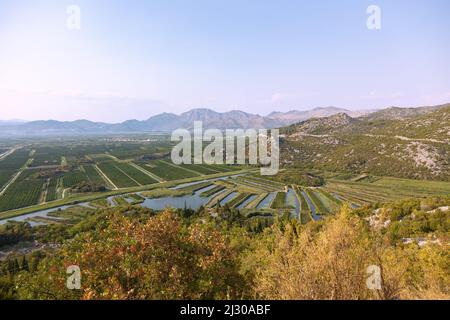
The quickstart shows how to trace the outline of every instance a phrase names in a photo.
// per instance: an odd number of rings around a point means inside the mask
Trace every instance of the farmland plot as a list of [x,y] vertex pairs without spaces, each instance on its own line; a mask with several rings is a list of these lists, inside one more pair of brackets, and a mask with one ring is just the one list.
[[305,188],[305,191],[307,195],[314,205],[316,209],[318,214],[326,214],[330,213],[330,209],[326,206],[324,204],[319,196],[320,195],[311,189],[307,188]]
[[221,185],[217,185],[213,188],[208,190],[201,193],[200,196],[203,197],[208,197],[213,195],[225,189],[225,186]]
[[281,209],[286,207],[286,199],[287,193],[283,192],[278,192],[275,197],[272,203],[272,206],[270,206],[274,209]]
[[215,170],[213,168],[209,168],[209,166],[205,166],[193,164],[184,164],[180,166],[183,168],[184,168],[197,172],[202,175],[207,175],[219,173],[221,171]]
[[0,188],[6,184],[22,166],[24,166],[29,158],[30,150],[21,149],[17,150],[8,156],[0,160]]
[[252,196],[252,194],[246,193],[240,193],[230,201],[229,200],[228,205],[230,208],[234,208],[238,206],[246,200]]
[[115,162],[114,165],[115,166],[119,169],[123,171],[124,173],[135,181],[142,185],[146,185],[156,183],[159,182],[152,178],[148,175],[132,166],[130,164],[126,163]]
[[332,213],[336,212],[339,208],[340,207],[337,203],[337,199],[332,197],[329,193],[323,190],[319,189],[315,189],[314,192],[317,198],[322,204],[325,209],[326,207],[326,212],[328,213]]
[[47,188],[47,192],[45,201],[47,202],[56,200],[58,198],[57,195],[58,177],[53,177],[49,180]]
[[79,169],[66,173],[63,177],[63,186],[66,188],[70,188],[75,186],[84,181],[88,181],[88,178],[85,172]]
[[17,180],[11,185],[8,188],[5,192],[0,198],[0,211],[10,210],[38,204],[40,199],[41,194],[46,181],[45,179],[35,178],[33,170],[24,170],[21,174]]
[[31,166],[33,167],[46,166],[50,166],[59,165],[61,164],[61,160],[65,153],[66,148],[64,147],[42,147],[38,148],[33,156],[34,160]]
[[116,162],[110,161],[108,162],[104,162],[99,164],[98,166],[102,171],[102,172],[108,176],[108,177],[117,187],[122,188],[135,186],[139,185],[125,173],[121,170],[115,166]]
[[416,197],[424,197],[440,195],[446,195],[450,194],[450,182],[428,181],[407,179],[383,177],[371,183],[335,180],[329,181],[326,186],[327,189],[357,203],[363,204],[367,203],[380,202]]
[[300,206],[300,222],[303,224],[307,223],[312,220],[311,212],[305,198],[302,193],[300,188],[298,186],[294,186],[294,191],[298,198],[298,199]]
[[189,178],[194,177],[200,175],[184,169],[180,166],[170,164],[165,161],[161,160],[156,160],[158,161],[153,161],[143,167],[146,170],[166,180],[175,180]]
[[104,180],[100,175],[93,165],[85,165],[82,167],[89,181],[96,183],[100,185],[105,185],[105,181]]

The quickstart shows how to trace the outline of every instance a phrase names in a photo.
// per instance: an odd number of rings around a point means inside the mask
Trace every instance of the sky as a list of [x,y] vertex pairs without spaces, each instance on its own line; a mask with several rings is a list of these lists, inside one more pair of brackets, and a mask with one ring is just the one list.
[[[316,107],[335,106],[354,110],[381,108],[391,106],[413,106],[432,105],[450,102],[450,1],[446,0],[339,0],[308,1],[292,0],[148,0],[144,1],[86,0],[0,0],[0,120],[13,119],[35,120],[40,119],[70,120],[81,119],[110,122],[118,122],[130,119],[145,119],[162,112],[181,113],[193,108],[210,108],[220,112],[237,109],[262,115],[275,111],[304,110]],[[380,10],[380,29],[368,29],[368,5],[376,5]],[[67,11],[71,4],[80,9],[79,20],[73,11]],[[79,28],[74,28],[74,21],[80,21]]]

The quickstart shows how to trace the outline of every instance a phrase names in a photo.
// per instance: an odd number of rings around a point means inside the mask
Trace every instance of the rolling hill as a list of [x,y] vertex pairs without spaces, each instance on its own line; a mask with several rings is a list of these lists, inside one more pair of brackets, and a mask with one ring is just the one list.
[[318,119],[312,119],[289,126],[282,129],[283,137],[281,156],[283,165],[352,173],[356,174],[363,173],[422,179],[445,180],[450,180],[450,106],[436,108],[434,111],[422,112],[415,116],[410,116],[406,119],[374,120],[364,117],[355,119],[341,113],[330,117]]
[[194,121],[202,121],[204,128],[231,129],[266,128],[272,128],[281,127],[299,121],[299,119],[308,119],[312,117],[320,117],[338,113],[340,111],[351,112],[344,109],[332,108],[318,108],[308,111],[293,111],[286,113],[273,113],[267,117],[236,110],[221,113],[209,109],[197,108],[178,115],[171,113],[163,113],[153,116],[146,120],[128,120],[121,123],[114,124],[84,120],[69,121],[43,120],[24,123],[8,123],[8,125],[0,123],[0,135],[60,135],[128,133],[163,132],[167,133],[179,128],[192,129]]
[[[193,129],[193,121],[202,121],[204,129],[213,128],[221,129],[276,128],[293,129],[298,128],[297,123],[302,123],[311,120],[303,125],[310,127],[306,130],[310,133],[318,134],[330,131],[330,127],[337,131],[338,125],[326,121],[347,121],[340,126],[342,131],[351,130],[363,133],[374,133],[381,128],[388,130],[400,130],[395,127],[408,124],[406,123],[396,123],[400,120],[425,121],[419,116],[426,117],[430,114],[445,110],[448,105],[414,108],[390,108],[373,112],[368,110],[356,111],[333,107],[319,108],[305,111],[273,112],[266,116],[262,116],[237,110],[225,112],[218,112],[208,109],[193,109],[178,115],[171,113],[162,113],[151,117],[146,120],[129,120],[119,123],[113,123],[95,122],[87,120],[66,121],[44,120],[26,122],[10,121],[0,121],[0,136],[42,136],[99,134],[154,133],[168,133],[178,128]],[[413,128],[410,136],[419,131],[419,124],[411,122],[409,128]],[[421,126],[421,134],[426,134],[427,126]],[[447,121],[443,118],[432,121]],[[432,129],[427,136],[433,136]],[[407,127],[401,129],[411,131]],[[446,127],[442,123],[439,127]],[[324,122],[318,121],[325,118]]]

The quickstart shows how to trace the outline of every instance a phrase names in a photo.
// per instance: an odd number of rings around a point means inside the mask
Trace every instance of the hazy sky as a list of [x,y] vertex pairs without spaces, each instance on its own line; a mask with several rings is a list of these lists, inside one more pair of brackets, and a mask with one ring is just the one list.
[[[437,104],[450,101],[450,0],[335,1],[265,0],[174,0],[142,1],[96,0],[44,1],[0,0],[0,119],[47,119],[70,120],[82,118],[112,122],[133,118],[143,119],[160,112],[179,113],[195,107],[206,107],[221,111],[237,109],[264,115],[275,110],[285,111],[331,105],[353,109],[376,108],[393,105],[410,106]],[[381,30],[368,30],[366,8],[373,3],[381,8]],[[67,27],[67,6],[76,4],[81,10],[81,30],[72,30]]]

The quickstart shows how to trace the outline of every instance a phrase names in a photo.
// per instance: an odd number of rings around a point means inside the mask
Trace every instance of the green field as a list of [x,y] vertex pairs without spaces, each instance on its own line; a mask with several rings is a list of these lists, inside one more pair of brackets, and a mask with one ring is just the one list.
[[10,210],[30,206],[38,204],[45,184],[45,180],[38,178],[34,178],[34,170],[24,170],[20,175],[16,181],[11,185],[9,186],[5,192],[1,197],[0,206],[0,211]]
[[115,162],[114,165],[129,177],[131,178],[136,182],[141,185],[144,185],[151,184],[159,182],[148,175],[136,168],[127,163],[119,162]]
[[45,201],[47,202],[56,200],[58,197],[57,193],[58,179],[57,177],[52,177],[54,178],[50,178],[47,187],[47,192]]
[[335,194],[350,202],[361,205],[377,202],[383,202],[408,198],[422,198],[432,196],[446,195],[450,194],[450,182],[428,181],[423,181],[407,179],[383,177],[371,183],[340,180],[329,180],[324,189]]
[[[91,182],[108,188],[119,193],[140,188],[163,194],[168,192],[164,187],[167,182],[182,180],[199,180],[230,173],[235,170],[251,168],[247,166],[193,164],[173,165],[168,157],[171,146],[169,140],[160,137],[154,140],[133,141],[129,140],[121,141],[91,139],[45,142],[33,142],[0,159],[0,185],[5,186],[23,168],[29,165],[5,191],[0,200],[0,211],[7,211],[47,203],[58,203],[72,199],[99,198],[108,194],[108,190],[99,192],[89,188],[71,195],[71,190],[82,182]],[[343,203],[347,202],[354,206],[361,206],[372,203],[409,198],[445,195],[450,194],[450,182],[424,181],[374,176],[362,173],[346,175],[336,173],[324,174],[325,185],[318,188],[301,187],[307,194],[317,212],[322,215],[335,213]],[[200,195],[204,197],[211,197],[208,206],[220,201],[232,192],[236,192],[236,196],[229,200],[229,205],[236,207],[252,195],[254,195],[244,210],[266,210],[289,209],[296,203],[295,198],[288,197],[284,191],[287,185],[293,184],[268,177],[262,177],[257,173],[258,169],[254,166],[251,173],[222,180],[214,181],[215,186]],[[311,213],[304,197],[297,186],[292,185],[301,207],[300,220],[305,223],[311,217]],[[263,209],[257,209],[258,204],[269,194],[274,192],[277,196]],[[189,193],[193,188],[185,188]],[[10,149],[3,147],[4,152]]]
[[29,158],[30,150],[26,149],[20,149],[0,160],[0,190],[18,171],[21,167],[25,165],[25,164]]
[[294,191],[300,204],[300,222],[304,224],[309,222],[312,221],[311,211],[310,210],[306,201],[306,200],[303,195],[300,188],[297,186],[293,186]]
[[241,193],[239,194],[228,202],[227,204],[230,208],[234,208],[238,206],[243,202],[253,195],[249,193]]
[[282,209],[286,207],[286,199],[287,193],[285,192],[278,192],[272,202],[271,208],[276,209]]
[[88,181],[89,180],[85,172],[83,171],[79,168],[65,174],[64,175],[62,179],[63,179],[63,184],[64,188],[70,188],[84,181]]
[[100,175],[93,165],[85,165],[81,167],[83,168],[82,169],[85,173],[88,180],[95,183],[102,185],[105,185],[106,182],[104,180]]
[[215,187],[209,190],[205,191],[200,194],[200,196],[204,197],[208,197],[217,193],[225,189],[225,186],[221,185],[216,185]]
[[101,162],[98,166],[101,170],[117,187],[122,188],[130,187],[139,185],[139,183],[135,181],[123,171],[120,167],[118,162],[112,161],[105,162]]

